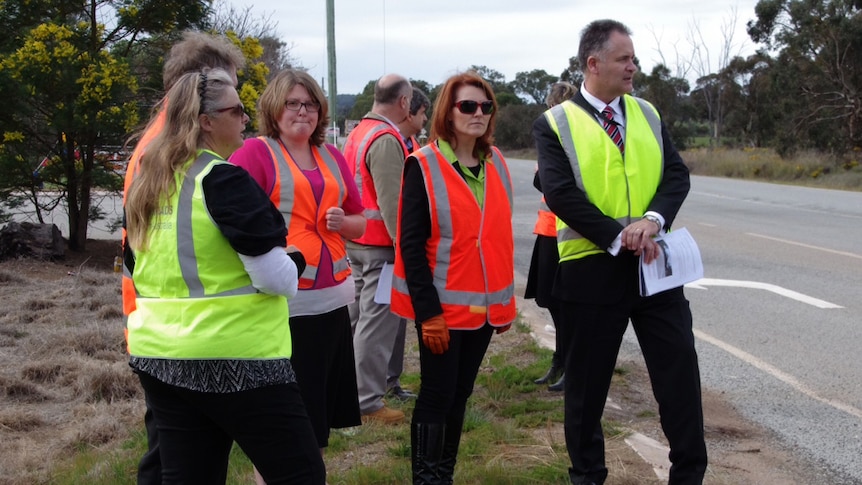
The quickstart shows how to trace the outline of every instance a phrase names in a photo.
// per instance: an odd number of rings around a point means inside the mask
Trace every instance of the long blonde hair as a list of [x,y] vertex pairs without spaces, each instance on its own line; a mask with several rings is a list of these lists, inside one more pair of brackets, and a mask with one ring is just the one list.
[[[145,250],[148,245],[149,231],[153,216],[161,205],[171,198],[176,190],[176,174],[184,171],[189,161],[195,158],[200,147],[203,133],[200,126],[199,116],[217,109],[217,102],[222,99],[228,89],[234,89],[231,77],[222,69],[206,69],[201,72],[189,73],[182,75],[168,92],[163,101],[164,125],[156,136],[146,147],[137,167],[137,172],[129,190],[126,201],[127,240],[133,250]],[[157,114],[149,123],[147,130],[153,129],[159,121]]]

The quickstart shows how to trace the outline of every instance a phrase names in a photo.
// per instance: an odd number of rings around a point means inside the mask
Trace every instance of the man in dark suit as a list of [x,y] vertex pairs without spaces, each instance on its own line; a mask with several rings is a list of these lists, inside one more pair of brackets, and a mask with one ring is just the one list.
[[581,33],[579,59],[584,72],[584,84],[572,99],[549,110],[532,124],[538,153],[539,177],[548,206],[558,217],[558,245],[561,261],[554,282],[554,294],[562,303],[565,356],[565,438],[572,465],[568,473],[573,484],[603,484],[608,474],[604,458],[604,441],[600,422],[621,341],[630,319],[641,347],[659,407],[661,424],[670,445],[670,484],[701,484],[707,464],[699,372],[690,309],[681,287],[643,298],[639,295],[638,258],[642,256],[648,263],[657,257],[659,249],[652,237],[669,228],[690,189],[688,170],[674,147],[656,109],[646,101],[629,96],[636,67],[630,29],[615,20],[601,20],[590,23]]

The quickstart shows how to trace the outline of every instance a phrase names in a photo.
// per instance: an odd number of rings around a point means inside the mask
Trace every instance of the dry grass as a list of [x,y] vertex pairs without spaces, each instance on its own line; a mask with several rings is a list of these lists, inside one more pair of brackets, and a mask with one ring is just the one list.
[[734,178],[740,178],[817,187],[847,190],[862,190],[862,166],[859,161],[859,153],[855,152],[840,158],[813,152],[801,152],[789,159],[782,159],[771,149],[756,148],[734,149],[710,149],[702,148],[685,151],[682,155],[693,174]]
[[[47,483],[56,464],[80,450],[109,446],[127,438],[131,430],[137,430],[141,423],[142,395],[139,384],[129,368],[124,350],[119,291],[119,275],[105,270],[104,257],[92,258],[82,265],[78,255],[72,253],[65,264],[28,261],[7,261],[0,264],[0,414],[0,484]],[[93,243],[92,251],[113,257],[112,249],[116,242]]]

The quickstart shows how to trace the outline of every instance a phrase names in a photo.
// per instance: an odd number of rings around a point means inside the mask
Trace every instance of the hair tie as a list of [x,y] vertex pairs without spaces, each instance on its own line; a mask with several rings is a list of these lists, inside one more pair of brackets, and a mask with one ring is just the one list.
[[206,73],[202,72],[200,74],[200,79],[198,88],[199,94],[201,101],[203,101],[206,95],[207,83],[208,78]]

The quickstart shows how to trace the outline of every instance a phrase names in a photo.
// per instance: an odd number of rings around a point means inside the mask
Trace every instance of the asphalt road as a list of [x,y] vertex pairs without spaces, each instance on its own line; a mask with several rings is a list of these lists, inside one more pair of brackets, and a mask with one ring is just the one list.
[[[700,245],[706,277],[685,289],[691,302],[704,388],[719,392],[747,418],[773,431],[778,439],[803,461],[820,470],[826,484],[862,484],[862,364],[860,360],[862,287],[862,193],[805,188],[709,177],[693,177],[691,192],[676,221],[675,228],[687,227]],[[531,187],[535,161],[509,160],[515,187],[516,268],[522,278],[527,273],[533,240],[531,232],[540,195]],[[640,353],[633,332],[628,331],[621,354],[634,357]]]

